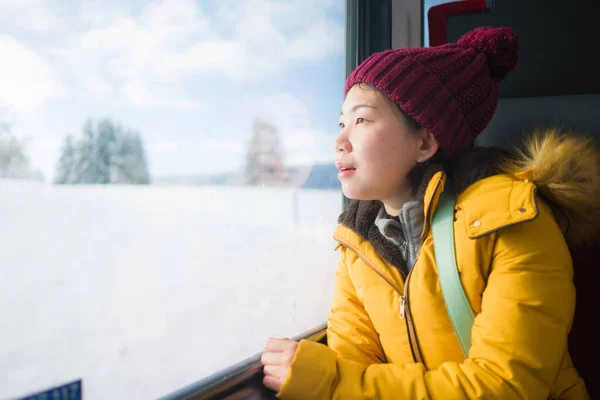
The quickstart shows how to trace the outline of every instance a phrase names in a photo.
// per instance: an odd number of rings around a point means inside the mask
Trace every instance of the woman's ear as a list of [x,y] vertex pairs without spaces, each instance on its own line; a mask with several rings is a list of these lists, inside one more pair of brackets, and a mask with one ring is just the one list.
[[424,162],[428,160],[434,156],[438,150],[438,142],[435,136],[426,129],[425,128],[421,128],[419,144],[417,161],[420,163]]

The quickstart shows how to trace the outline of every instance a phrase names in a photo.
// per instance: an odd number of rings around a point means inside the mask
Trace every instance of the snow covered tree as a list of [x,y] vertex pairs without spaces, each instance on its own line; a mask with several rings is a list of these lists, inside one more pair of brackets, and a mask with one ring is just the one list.
[[69,184],[71,179],[72,179],[71,175],[73,170],[74,154],[73,138],[72,135],[68,135],[65,139],[62,148],[62,153],[57,165],[57,169],[56,174],[54,178],[53,183],[58,184]]
[[111,179],[111,183],[123,183],[146,184],[150,183],[150,178],[145,153],[140,135],[136,133],[126,133],[119,137],[119,142],[117,143],[116,152],[112,159],[111,168],[109,172]]
[[27,179],[44,180],[43,174],[39,171],[32,171],[29,160],[25,153],[25,141],[12,134],[9,124],[0,122],[0,178]]
[[105,119],[99,122],[97,126],[96,149],[96,168],[98,180],[98,183],[104,184],[115,183],[111,178],[111,173],[114,169],[113,167],[118,150],[117,147],[117,136],[121,136],[121,129],[119,126],[115,126],[111,121]]
[[82,137],[74,143],[72,139],[67,138],[63,147],[62,154],[57,165],[57,170],[54,182],[58,184],[146,184],[150,183],[146,157],[143,147],[141,136],[137,133],[126,131],[120,126],[107,119],[98,122],[95,129],[90,119],[84,124]]
[[75,144],[73,157],[72,168],[69,174],[70,178],[67,184],[90,184],[103,183],[104,179],[100,175],[97,167],[98,163],[96,136],[92,126],[92,122],[89,120],[84,124],[82,137]]
[[283,184],[287,178],[287,174],[283,159],[283,153],[277,129],[273,125],[266,121],[257,119],[254,123],[253,135],[251,139],[248,151],[246,168],[247,182],[250,185],[261,185],[274,186]]

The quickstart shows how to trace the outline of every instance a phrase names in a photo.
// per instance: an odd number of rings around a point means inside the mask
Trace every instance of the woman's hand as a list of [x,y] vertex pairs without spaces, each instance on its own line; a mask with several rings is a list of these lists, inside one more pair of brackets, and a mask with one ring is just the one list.
[[260,360],[264,366],[263,370],[265,376],[263,380],[264,385],[275,392],[279,392],[282,384],[289,370],[292,361],[297,351],[298,343],[289,339],[275,339],[269,338],[265,345],[265,350]]

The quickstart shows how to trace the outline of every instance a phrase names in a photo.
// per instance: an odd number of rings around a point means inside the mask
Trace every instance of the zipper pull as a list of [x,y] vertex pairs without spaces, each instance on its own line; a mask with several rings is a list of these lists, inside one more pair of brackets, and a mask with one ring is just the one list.
[[400,319],[404,319],[405,313],[405,304],[406,300],[405,296],[400,296],[400,302],[401,300],[400,307]]

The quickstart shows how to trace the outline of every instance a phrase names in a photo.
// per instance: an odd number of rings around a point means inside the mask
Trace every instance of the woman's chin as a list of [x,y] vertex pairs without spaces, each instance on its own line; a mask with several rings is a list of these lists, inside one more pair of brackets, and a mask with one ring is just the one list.
[[370,199],[363,190],[361,190],[347,183],[342,183],[342,191],[345,197],[351,200],[370,200]]

